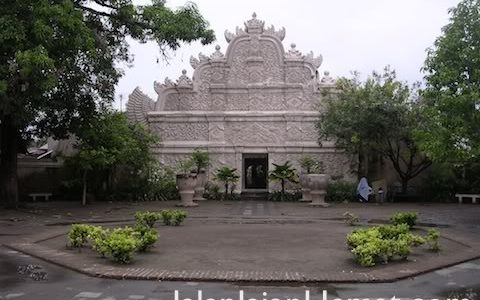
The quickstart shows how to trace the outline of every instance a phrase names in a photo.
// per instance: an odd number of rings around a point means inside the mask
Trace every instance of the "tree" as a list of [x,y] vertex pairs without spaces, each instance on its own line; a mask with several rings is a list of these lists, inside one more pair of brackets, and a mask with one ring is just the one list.
[[148,168],[154,159],[150,152],[151,147],[155,144],[157,140],[156,136],[151,133],[140,125],[128,123],[126,116],[122,113],[116,112],[105,112],[94,120],[86,127],[81,129],[78,137],[79,141],[77,146],[78,152],[73,156],[68,159],[70,163],[76,166],[81,170],[82,174],[83,191],[82,196],[82,205],[86,205],[86,200],[88,185],[88,177],[89,173],[98,173],[102,171],[106,171],[111,174],[114,173],[115,168],[121,166],[125,168],[129,173],[135,176],[141,176],[140,172],[146,172]]
[[225,200],[226,198],[227,200],[228,196],[229,185],[232,184],[236,183],[240,177],[237,175],[236,170],[235,168],[229,168],[228,166],[224,166],[218,169],[217,169],[215,174],[214,179],[224,183],[225,191]]
[[297,173],[296,175],[296,170],[292,167],[289,161],[287,161],[283,164],[277,164],[273,163],[274,169],[270,172],[269,177],[269,179],[275,181],[279,181],[281,184],[281,201],[283,201],[285,196],[285,186],[286,182],[298,183],[299,181]]
[[201,38],[202,44],[213,41],[214,35],[194,4],[189,4],[174,11],[165,6],[165,1],[154,0],[152,5],[134,6],[131,0],[14,0],[2,2],[2,13],[0,17],[0,88],[0,199],[7,206],[16,206],[18,202],[17,175],[17,153],[20,145],[33,136],[41,137],[48,136],[63,138],[89,123],[96,113],[113,100],[115,85],[123,72],[116,64],[123,61],[132,62],[128,49],[127,36],[142,42],[156,41],[163,54],[166,49],[177,49],[181,42],[190,42]]
[[373,153],[390,160],[402,183],[402,192],[406,192],[409,181],[431,165],[431,161],[419,151],[413,139],[413,129],[422,124],[423,120],[419,112],[418,105],[415,101],[414,87],[410,88],[407,84],[397,81],[395,72],[386,67],[383,74],[374,72],[362,83],[357,72],[352,79],[342,78],[337,81],[337,93],[325,99],[325,106],[321,114],[320,120],[317,124],[321,141],[330,138],[334,138],[338,146],[359,156],[359,176],[368,176],[368,157]]
[[423,93],[425,111],[428,122],[417,131],[416,135],[421,149],[436,161],[465,162],[479,161],[480,155],[480,17],[480,0],[462,0],[457,7],[448,10],[451,16],[450,23],[442,29],[442,34],[428,51],[424,67],[426,83],[426,87]]

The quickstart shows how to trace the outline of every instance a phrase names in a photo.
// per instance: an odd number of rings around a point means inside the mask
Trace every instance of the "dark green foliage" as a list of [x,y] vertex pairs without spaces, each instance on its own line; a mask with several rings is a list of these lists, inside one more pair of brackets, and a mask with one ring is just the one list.
[[293,168],[290,162],[291,161],[287,161],[283,164],[277,164],[273,163],[274,169],[270,172],[269,176],[269,180],[275,181],[279,181],[281,184],[281,194],[282,200],[280,201],[284,201],[285,193],[285,186],[286,182],[290,182],[295,184],[299,184],[299,180],[298,175],[295,168]]
[[393,214],[390,219],[393,224],[396,225],[405,224],[410,228],[412,228],[416,223],[417,217],[417,213],[415,212],[398,212],[394,214]]
[[297,190],[293,192],[285,191],[283,195],[281,191],[274,191],[268,194],[268,200],[271,201],[278,202],[282,201],[289,202],[294,202],[299,201],[302,197],[302,192]]
[[480,0],[462,0],[456,7],[449,10],[450,16],[450,22],[442,28],[442,34],[428,51],[424,67],[426,83],[426,87],[422,95],[424,99],[424,114],[429,122],[422,126],[418,127],[417,136],[421,149],[438,162],[478,162],[480,155],[480,137],[479,133],[480,113],[480,106],[479,102],[480,94],[480,36]]
[[[0,144],[0,199],[14,205],[18,199],[16,179],[16,162],[18,145],[34,136],[39,137],[54,136],[62,139],[72,132],[80,137],[81,128],[89,127],[93,118],[113,101],[115,86],[124,71],[117,67],[123,62],[132,63],[132,57],[128,50],[128,37],[141,42],[154,41],[158,44],[162,53],[169,48],[175,50],[184,42],[199,40],[204,44],[214,41],[214,34],[194,4],[190,3],[175,10],[168,8],[163,1],[154,0],[152,5],[135,6],[130,0],[118,1],[66,0],[62,1],[44,0],[13,0],[2,2],[0,18],[0,118]],[[110,162],[110,157],[93,152],[97,150],[102,152],[102,148],[93,148],[88,155],[105,164]]]
[[78,152],[73,156],[68,158],[67,162],[81,171],[81,175],[83,179],[83,195],[82,204],[86,205],[86,197],[89,172],[94,176],[98,176],[104,173],[107,178],[113,174],[121,167],[125,172],[137,175],[136,178],[144,178],[148,169],[154,160],[150,149],[157,140],[156,136],[151,133],[146,129],[136,124],[130,124],[124,114],[119,112],[107,111],[94,120],[90,125],[82,127],[78,135],[79,141],[77,145]]
[[205,199],[210,200],[222,200],[223,195],[222,194],[220,191],[220,186],[211,182],[207,182],[203,196]]
[[209,162],[209,155],[207,151],[203,151],[199,149],[195,149],[195,150],[192,154],[192,160],[196,168],[196,173],[199,174],[201,170],[205,170],[206,167],[207,169]]
[[[215,175],[214,174],[214,179],[223,183],[225,191],[224,192],[224,199],[226,200],[229,196],[228,197],[229,191],[229,185],[233,185],[237,182],[240,177],[236,174],[237,169],[233,168],[229,168],[228,166],[224,166],[218,169],[217,168]],[[231,194],[233,194],[233,191],[231,191]]]
[[337,181],[329,184],[327,190],[326,201],[331,202],[341,202],[345,201],[352,202],[357,201],[358,197],[357,198],[356,184],[354,183],[343,181]]
[[406,192],[409,180],[415,177],[432,163],[419,151],[413,139],[413,130],[420,126],[423,121],[416,102],[417,95],[416,91],[417,86],[410,87],[396,78],[396,73],[387,66],[383,73],[373,72],[364,83],[360,81],[359,73],[355,73],[352,79],[342,78],[337,81],[337,93],[332,94],[325,98],[325,103],[317,126],[319,133],[319,142],[333,138],[338,146],[343,148],[359,157],[359,175],[364,176],[369,176],[369,158],[373,155],[390,160],[395,170],[401,179],[403,192]]

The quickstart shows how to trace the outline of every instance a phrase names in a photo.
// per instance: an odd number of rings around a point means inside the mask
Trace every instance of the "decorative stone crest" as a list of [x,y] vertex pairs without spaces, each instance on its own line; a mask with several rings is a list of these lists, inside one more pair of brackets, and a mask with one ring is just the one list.
[[128,101],[126,105],[127,112],[127,116],[130,121],[137,122],[144,125],[148,125],[147,120],[147,113],[154,109],[154,101],[142,92],[138,86],[129,96]]
[[182,69],[182,74],[177,80],[177,86],[180,87],[190,87],[192,84],[192,80],[186,75],[187,71],[184,69],[183,71]]
[[221,49],[219,45],[216,45],[215,48],[216,51],[210,56],[210,59],[213,60],[219,60],[224,58],[224,55],[221,51],[220,53],[220,49]]

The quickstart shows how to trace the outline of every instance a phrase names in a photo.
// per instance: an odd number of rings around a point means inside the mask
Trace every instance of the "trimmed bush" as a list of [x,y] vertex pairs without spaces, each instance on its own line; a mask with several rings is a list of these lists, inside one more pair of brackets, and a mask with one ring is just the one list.
[[83,247],[88,241],[88,237],[90,230],[91,225],[81,224],[72,224],[71,228],[68,234],[68,245],[69,247],[78,248]]
[[331,182],[327,188],[326,201],[331,202],[341,202],[345,201],[352,202],[357,201],[358,197],[357,198],[356,184],[344,181]]
[[159,213],[146,211],[144,212],[138,211],[140,212],[136,212],[135,217],[137,224],[142,225],[144,225],[151,228],[154,226],[155,222],[160,220],[163,216]]
[[130,227],[125,227],[123,228],[116,228],[108,235],[104,241],[105,252],[116,262],[124,264],[130,263],[134,253],[138,248],[140,244],[139,240],[134,234],[134,230]]
[[138,240],[139,241],[137,250],[140,252],[144,252],[154,244],[158,239],[158,234],[156,230],[152,228],[147,226],[137,225],[134,230],[134,234],[135,236]]
[[373,266],[379,262],[387,263],[397,257],[405,259],[410,255],[412,246],[417,246],[425,243],[425,239],[417,235],[410,233],[408,225],[404,224],[398,225],[390,225],[376,226],[371,228],[355,230],[347,235],[347,243],[348,247],[354,255],[356,259],[361,265],[366,267]]
[[108,249],[106,246],[106,241],[110,233],[110,231],[99,226],[92,226],[92,227],[88,236],[88,238],[92,246],[92,249],[101,255],[102,257],[106,257],[108,253]]
[[407,224],[409,228],[412,228],[416,223],[417,217],[417,213],[415,212],[398,212],[391,216],[390,221],[395,225],[403,224]]
[[175,226],[179,226],[184,220],[187,216],[186,212],[182,210],[162,210],[161,213],[164,225],[171,226],[171,225]]
[[437,252],[440,251],[440,248],[438,240],[440,238],[440,234],[439,230],[435,229],[430,229],[428,232],[427,236],[426,241],[429,246],[430,250]]

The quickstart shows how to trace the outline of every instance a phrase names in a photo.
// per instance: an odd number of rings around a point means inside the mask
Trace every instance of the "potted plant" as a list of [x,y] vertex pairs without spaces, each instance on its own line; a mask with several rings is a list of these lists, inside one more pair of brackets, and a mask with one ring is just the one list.
[[[229,185],[232,184],[232,185],[236,183],[240,177],[236,174],[236,169],[234,168],[230,168],[226,166],[225,166],[218,169],[216,171],[215,176],[215,180],[219,181],[223,183],[225,188],[225,195],[224,199],[226,200],[228,197]],[[233,194],[233,189],[232,192]]]
[[176,179],[177,187],[179,191],[181,202],[179,206],[187,207],[192,206],[198,206],[198,204],[194,203],[193,200],[195,185],[196,187],[197,178],[196,174],[191,172],[194,165],[193,161],[190,159],[180,161],[179,165],[180,173],[176,174]]
[[307,188],[309,188],[312,199],[312,202],[308,204],[314,206],[328,207],[328,205],[325,201],[325,198],[327,191],[328,184],[330,180],[330,176],[324,173],[324,167],[322,162],[318,162],[314,169],[313,173],[307,175]]
[[209,162],[209,155],[207,151],[202,151],[196,148],[192,155],[192,160],[194,165],[196,169],[197,179],[197,183],[195,187],[195,191],[193,199],[195,201],[207,200],[203,196],[205,189],[205,185],[207,181],[206,170],[208,166]]
[[300,175],[300,181],[302,194],[302,198],[299,200],[302,202],[310,202],[312,201],[312,197],[310,191],[310,190],[307,185],[308,185],[308,179],[307,175],[312,173],[314,169],[319,163],[319,162],[310,156],[303,156],[299,161],[300,165],[302,169],[302,173]]
[[269,179],[275,181],[280,181],[281,185],[281,201],[284,201],[285,195],[285,186],[286,182],[298,183],[299,182],[298,177],[296,173],[296,170],[291,166],[289,161],[287,161],[283,164],[278,164],[272,163],[275,168],[271,171],[269,175]]

